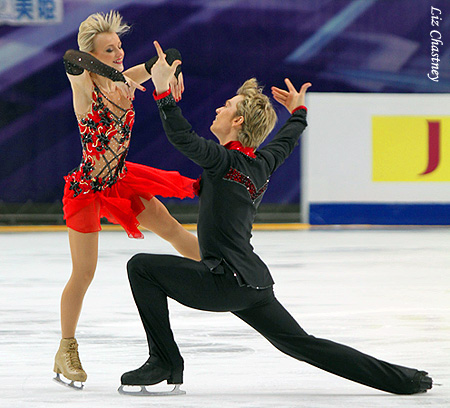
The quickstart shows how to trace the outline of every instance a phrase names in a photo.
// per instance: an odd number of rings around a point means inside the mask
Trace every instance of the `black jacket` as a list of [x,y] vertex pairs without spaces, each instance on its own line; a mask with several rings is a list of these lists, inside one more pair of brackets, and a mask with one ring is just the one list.
[[198,238],[202,260],[210,269],[212,273],[223,273],[222,263],[226,264],[232,269],[241,285],[248,285],[255,288],[265,288],[271,286],[274,282],[267,267],[254,251],[250,242],[253,221],[271,175],[292,152],[306,126],[306,109],[297,110],[268,144],[255,152],[257,158],[252,158],[237,150],[229,150],[217,143],[198,136],[185,118],[171,95],[157,101],[165,133],[175,148],[204,169],[200,182],[198,226]]

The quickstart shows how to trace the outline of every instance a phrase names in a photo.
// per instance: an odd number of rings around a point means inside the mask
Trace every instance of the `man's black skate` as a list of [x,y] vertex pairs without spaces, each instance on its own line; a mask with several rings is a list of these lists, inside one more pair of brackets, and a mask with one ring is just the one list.
[[415,386],[416,386],[416,390],[412,393],[424,393],[428,390],[432,388],[433,382],[432,378],[428,376],[428,373],[424,371],[418,371],[415,375],[413,380],[412,380]]
[[[121,378],[121,385],[118,390],[119,393],[124,395],[145,396],[181,395],[187,393],[179,388],[183,382],[183,367],[175,370],[165,367],[164,367],[162,363],[154,358],[149,358],[140,368],[123,374]],[[154,385],[167,380],[167,384],[174,384],[175,386],[171,391],[151,392],[144,387]],[[124,386],[141,386],[141,391],[128,391],[124,390]]]

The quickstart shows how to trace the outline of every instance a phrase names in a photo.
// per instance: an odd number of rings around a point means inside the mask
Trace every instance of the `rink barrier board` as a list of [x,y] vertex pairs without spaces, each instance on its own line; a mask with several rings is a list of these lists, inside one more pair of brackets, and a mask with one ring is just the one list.
[[317,225],[337,224],[416,225],[450,225],[450,137],[449,94],[324,93],[320,92],[308,93],[306,103],[308,107],[308,127],[301,141],[301,222]]

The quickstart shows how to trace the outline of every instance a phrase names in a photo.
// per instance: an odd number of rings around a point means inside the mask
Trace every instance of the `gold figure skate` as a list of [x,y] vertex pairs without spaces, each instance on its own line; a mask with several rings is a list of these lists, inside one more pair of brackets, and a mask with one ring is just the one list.
[[[82,390],[84,385],[82,384],[79,386],[75,385],[75,382],[84,382],[87,378],[87,374],[83,369],[79,358],[77,342],[75,338],[70,338],[64,339],[61,340],[59,349],[55,356],[54,371],[56,374],[55,381],[61,384],[78,390]],[[72,382],[67,383],[60,378],[60,374]]]

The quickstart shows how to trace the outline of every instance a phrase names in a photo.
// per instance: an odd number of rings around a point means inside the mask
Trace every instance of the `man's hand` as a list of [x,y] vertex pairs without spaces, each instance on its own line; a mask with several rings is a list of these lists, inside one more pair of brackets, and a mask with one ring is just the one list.
[[285,82],[287,86],[288,91],[275,87],[271,88],[274,99],[285,107],[291,113],[296,108],[305,104],[305,95],[307,90],[312,84],[308,82],[302,85],[300,91],[297,91],[289,79],[285,77]]
[[165,92],[170,88],[170,82],[174,76],[176,69],[182,62],[176,59],[170,67],[166,60],[166,56],[158,42],[154,40],[154,45],[157,52],[158,58],[157,62],[153,66],[151,70],[152,80],[154,84],[157,96],[158,95]]

